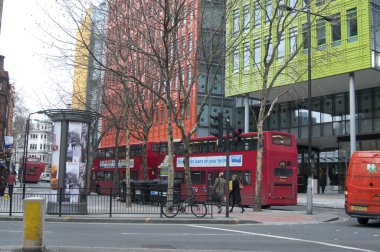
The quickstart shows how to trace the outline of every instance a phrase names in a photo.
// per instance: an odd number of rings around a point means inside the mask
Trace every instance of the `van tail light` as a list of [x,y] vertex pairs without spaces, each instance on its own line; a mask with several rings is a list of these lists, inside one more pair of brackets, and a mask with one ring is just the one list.
[[[347,202],[347,195],[348,195],[348,193],[347,190],[345,190],[345,202]],[[346,188],[347,189],[347,188]]]

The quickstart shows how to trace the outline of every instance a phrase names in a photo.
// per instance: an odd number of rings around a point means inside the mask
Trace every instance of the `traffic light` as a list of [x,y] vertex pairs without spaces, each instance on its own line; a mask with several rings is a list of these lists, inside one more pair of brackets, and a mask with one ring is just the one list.
[[233,130],[233,134],[232,138],[233,136],[232,140],[235,145],[238,145],[241,141],[241,136],[240,136],[242,132],[242,130],[240,129],[235,129],[237,130]]
[[218,147],[223,147],[223,113],[218,113],[218,116],[214,116],[210,115],[210,118],[213,119],[215,123],[211,123],[210,121],[210,125],[212,129],[210,132],[210,134],[216,137],[217,137],[217,143]]

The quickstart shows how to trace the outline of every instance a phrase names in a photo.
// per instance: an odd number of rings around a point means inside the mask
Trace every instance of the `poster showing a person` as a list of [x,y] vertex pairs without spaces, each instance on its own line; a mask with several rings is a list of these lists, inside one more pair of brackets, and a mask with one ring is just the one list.
[[81,154],[81,148],[79,148],[80,144],[80,140],[81,128],[82,123],[74,122],[70,122],[69,124],[67,142],[67,162],[79,162]]
[[66,171],[65,182],[65,191],[69,198],[70,202],[79,202],[79,197],[80,191],[83,191],[79,189],[85,187],[86,167],[86,161],[87,157],[83,154],[87,152],[87,132],[88,128],[87,124],[76,122],[70,122],[68,130],[67,147]]
[[78,166],[74,163],[70,163],[66,165],[65,184],[65,190],[66,200],[70,202],[78,202],[79,190],[79,182],[78,184],[79,171]]
[[82,163],[86,163],[87,161],[87,145],[88,127],[87,125],[83,125],[81,135],[80,141],[81,151],[81,161]]

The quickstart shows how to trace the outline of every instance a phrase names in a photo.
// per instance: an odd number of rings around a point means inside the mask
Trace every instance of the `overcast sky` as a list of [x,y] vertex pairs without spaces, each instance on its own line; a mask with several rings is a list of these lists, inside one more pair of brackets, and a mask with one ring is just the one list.
[[1,34],[0,35],[0,55],[5,56],[5,70],[8,71],[10,82],[15,84],[16,92],[21,94],[28,109],[33,112],[43,109],[53,108],[51,103],[53,100],[57,107],[64,108],[64,103],[59,103],[58,93],[63,85],[69,91],[72,85],[72,70],[70,66],[62,64],[52,60],[52,56],[56,56],[58,54],[56,49],[51,46],[54,41],[45,31],[57,35],[60,31],[54,28],[54,24],[48,17],[45,12],[46,11],[53,16],[63,18],[58,12],[55,5],[56,1],[50,0],[4,0]]

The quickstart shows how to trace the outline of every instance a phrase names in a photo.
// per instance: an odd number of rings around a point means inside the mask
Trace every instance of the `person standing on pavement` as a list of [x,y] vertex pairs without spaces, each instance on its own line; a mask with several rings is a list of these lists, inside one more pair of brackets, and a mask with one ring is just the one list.
[[11,172],[8,176],[7,181],[8,186],[8,190],[9,196],[12,196],[13,192],[13,189],[16,184],[16,177],[14,173],[15,172]]
[[240,183],[238,179],[238,177],[236,174],[232,176],[232,191],[230,192],[230,196],[232,196],[232,205],[230,211],[231,213],[236,203],[240,208],[241,206],[241,213],[245,212],[244,208],[241,203],[240,185]]
[[222,171],[221,173],[220,171],[219,176],[215,181],[213,186],[214,200],[218,208],[218,213],[221,213],[222,211],[222,205],[225,193],[226,185],[226,181],[223,177],[224,175]]
[[326,174],[325,173],[323,169],[321,169],[320,174],[320,179],[319,181],[322,193],[323,194],[324,194],[327,182]]

